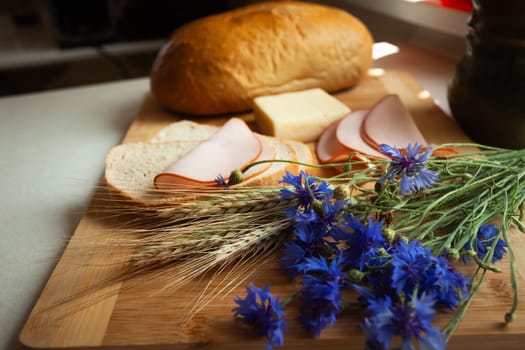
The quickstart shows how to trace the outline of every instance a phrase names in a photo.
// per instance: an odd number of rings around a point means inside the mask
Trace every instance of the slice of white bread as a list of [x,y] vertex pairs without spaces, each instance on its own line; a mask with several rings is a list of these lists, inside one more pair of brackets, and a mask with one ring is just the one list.
[[[168,165],[194,148],[202,141],[210,137],[218,128],[210,125],[203,125],[188,121],[182,121],[171,124],[158,132],[149,142],[141,142],[129,143],[116,146],[110,150],[106,158],[106,165],[105,176],[107,184],[116,192],[125,198],[147,205],[158,205],[181,200],[179,193],[176,198],[168,192],[155,190],[154,181],[155,176],[164,170]],[[275,159],[292,160],[311,164],[313,157],[311,151],[304,143],[293,141],[287,141],[261,135],[275,150]],[[247,179],[237,186],[241,187],[256,186],[276,186],[287,170],[294,173],[298,172],[299,165],[281,162],[275,162],[263,173]],[[184,194],[184,201],[189,198]]]
[[149,140],[149,142],[161,142],[184,141],[203,141],[210,138],[219,128],[216,126],[201,124],[187,120],[184,120],[172,123],[158,131],[156,135]]

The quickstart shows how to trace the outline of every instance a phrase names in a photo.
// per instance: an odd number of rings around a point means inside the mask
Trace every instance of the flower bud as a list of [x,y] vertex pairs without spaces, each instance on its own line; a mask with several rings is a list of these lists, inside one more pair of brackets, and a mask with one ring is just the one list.
[[399,236],[399,240],[405,243],[406,244],[408,244],[410,240],[406,237],[404,236]]
[[324,212],[323,203],[321,200],[315,199],[312,202],[312,207],[313,211],[317,213],[320,217],[324,217]]
[[385,228],[383,231],[382,235],[385,240],[390,243],[393,242],[396,236],[396,232],[393,229],[389,228]]
[[348,198],[350,195],[350,191],[348,186],[346,185],[339,185],[335,187],[333,195],[334,199],[338,200],[342,200]]
[[377,248],[376,251],[379,257],[386,257],[390,256],[386,250],[385,248],[381,247],[382,248]]
[[477,256],[477,252],[471,249],[469,250],[467,250],[466,253],[468,256],[474,257]]
[[458,261],[460,257],[460,253],[459,253],[458,249],[453,248],[449,248],[447,251],[447,259],[451,261]]
[[239,170],[238,169],[232,171],[229,178],[228,185],[235,185],[241,183],[243,180],[243,173]]
[[365,277],[365,273],[364,273],[361,271],[356,269],[352,269],[348,272],[348,276],[351,281],[355,283],[361,282],[364,277]]

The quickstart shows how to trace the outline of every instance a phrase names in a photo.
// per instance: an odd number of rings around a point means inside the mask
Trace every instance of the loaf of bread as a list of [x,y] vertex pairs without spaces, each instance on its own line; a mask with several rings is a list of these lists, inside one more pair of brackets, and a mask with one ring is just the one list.
[[[154,186],[154,178],[170,164],[187,153],[218,130],[218,127],[196,123],[188,120],[183,120],[172,124],[162,129],[148,142],[135,142],[118,145],[112,148],[106,156],[105,180],[109,187],[121,196],[146,206],[161,205],[186,199],[180,197],[180,192],[175,199],[169,192],[156,190]],[[286,159],[306,163],[313,163],[313,156],[309,148],[303,142],[281,140],[276,138],[260,136],[275,149],[275,159]],[[262,186],[276,186],[287,170],[296,174],[300,169],[299,165],[281,162],[275,162],[264,172],[240,183],[237,187]]]
[[151,92],[161,105],[174,111],[195,115],[215,115],[249,110],[254,97],[313,88],[320,88],[331,93],[354,86],[371,65],[373,40],[365,25],[349,13],[340,9],[316,4],[284,1],[256,3],[227,12],[199,19],[180,27],[160,51],[151,71]]

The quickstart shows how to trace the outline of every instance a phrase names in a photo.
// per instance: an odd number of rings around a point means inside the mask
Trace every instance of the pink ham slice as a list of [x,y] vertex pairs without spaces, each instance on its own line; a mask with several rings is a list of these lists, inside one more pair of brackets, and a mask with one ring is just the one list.
[[393,147],[404,148],[409,144],[413,144],[417,143],[425,146],[427,143],[408,111],[397,95],[387,95],[374,105],[369,111],[365,117],[361,129],[361,135],[363,140],[376,150],[380,150],[380,144],[387,144]]
[[370,112],[365,110],[359,110],[351,113],[346,117],[340,121],[336,131],[336,136],[338,143],[352,151],[360,153],[366,156],[371,156],[383,158],[386,158],[386,156],[373,148],[362,139],[360,131],[365,118]]
[[317,156],[320,162],[324,164],[334,162],[343,158],[347,158],[350,150],[338,142],[336,136],[336,130],[341,120],[338,120],[329,125],[323,132],[320,137],[318,141],[316,146],[316,150]]
[[[168,189],[176,185],[206,185],[215,184],[215,179],[221,174],[227,181],[232,170],[241,169],[247,165],[259,159],[273,159],[275,150],[271,146],[264,142],[251,131],[244,121],[236,118],[232,118],[208,140],[204,141],[192,150],[171,164],[161,173],[155,177],[154,182],[157,189]],[[254,167],[245,177],[252,176],[264,171],[270,164],[263,165]]]
[[[262,150],[258,157],[253,161],[255,162],[265,160],[271,160],[275,159],[275,155],[276,151],[274,147],[270,143],[266,142],[262,139],[260,135],[254,134],[255,137],[258,138],[262,146]],[[272,163],[268,162],[269,163],[264,163],[256,165],[247,170],[243,175],[244,180],[260,174],[264,171],[271,167]],[[238,169],[242,171],[242,167]],[[229,173],[226,175],[229,176]]]
[[319,139],[316,148],[317,157],[322,164],[342,162],[347,161],[350,153],[358,153],[364,156],[353,155],[353,159],[357,161],[366,161],[366,156],[373,156],[383,158],[387,157],[373,148],[363,141],[360,134],[361,124],[368,111],[363,110],[361,111],[354,111],[342,119],[335,122],[330,125],[324,130]]

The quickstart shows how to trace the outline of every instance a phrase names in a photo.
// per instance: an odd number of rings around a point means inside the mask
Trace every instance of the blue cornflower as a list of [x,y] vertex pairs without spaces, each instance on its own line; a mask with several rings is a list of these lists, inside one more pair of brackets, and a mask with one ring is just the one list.
[[336,319],[336,315],[340,313],[342,309],[342,301],[341,290],[347,287],[347,282],[345,278],[345,273],[342,268],[342,254],[338,254],[336,258],[332,259],[330,263],[323,256],[306,258],[303,267],[305,274],[303,276],[301,292],[304,308],[300,318],[300,321],[308,332],[314,334],[317,338],[323,329],[328,325],[333,325]]
[[319,229],[315,223],[308,224],[303,222],[299,223],[296,223],[294,227],[295,239],[302,244],[308,249],[314,249],[319,245],[323,243],[323,238],[326,233],[325,230],[319,230]]
[[379,180],[379,183],[383,183],[388,180],[395,180],[400,177],[399,188],[402,195],[412,192],[418,191],[422,189],[432,187],[434,183],[438,180],[438,172],[424,168],[428,159],[432,152],[431,148],[427,147],[424,153],[420,153],[421,146],[416,143],[414,146],[408,145],[406,149],[407,156],[403,155],[399,150],[386,144],[380,144],[382,152],[391,157],[391,162],[390,167],[386,175]]
[[321,220],[324,226],[329,229],[340,220],[341,212],[344,207],[348,202],[345,200],[340,200],[336,201],[324,201],[320,212]]
[[303,273],[302,264],[306,258],[312,255],[310,250],[302,247],[299,242],[295,241],[291,241],[286,243],[281,251],[283,255],[280,260],[281,265],[286,273],[293,279]]
[[385,350],[385,348],[383,344],[378,340],[378,336],[376,327],[374,326],[368,318],[364,318],[364,322],[361,326],[364,332],[365,336],[365,349],[368,350]]
[[[475,242],[474,250],[477,252],[477,256],[481,259],[483,259],[491,248],[495,239],[499,239],[498,240],[495,245],[492,260],[494,262],[501,260],[506,253],[506,249],[507,245],[506,242],[499,238],[499,230],[492,224],[485,224],[479,228],[477,234],[477,238]],[[470,242],[465,245],[464,250],[470,250],[471,246]]]
[[297,213],[294,218],[294,226],[297,227],[309,227],[310,229],[314,229],[319,226],[322,226],[322,220],[321,218],[316,211],[310,210],[306,210],[308,211],[301,212],[297,212]]
[[283,255],[280,261],[284,269],[292,279],[303,273],[302,264],[305,258],[319,255],[327,243],[325,238],[328,234],[328,228],[314,211],[309,211],[305,213],[298,213],[296,217],[296,222],[294,226],[294,239],[290,242],[286,243],[282,251]]
[[432,270],[435,275],[435,284],[434,295],[438,303],[442,304],[452,309],[458,306],[463,299],[469,295],[468,287],[469,281],[465,276],[452,268],[448,260],[443,257],[437,257],[435,265]]
[[417,285],[422,290],[425,288],[432,287],[435,281],[428,278],[428,269],[434,264],[436,259],[428,248],[424,247],[417,241],[412,240],[407,243],[401,240],[394,248],[391,253],[393,270],[392,275],[392,285],[398,293],[403,291],[407,294],[411,294]]
[[302,282],[303,288],[303,296],[306,294],[314,299],[324,299],[330,301],[335,308],[340,307],[341,297],[339,292],[341,287],[345,285],[345,272],[342,268],[342,254],[338,254],[337,258],[333,258],[329,264],[327,259],[323,256],[306,258],[303,266],[305,274],[304,279]]
[[317,210],[298,211],[295,216],[294,233],[294,240],[284,245],[283,256],[280,261],[284,269],[292,279],[296,277],[303,272],[301,264],[306,257],[317,256],[321,254],[328,247],[336,248],[337,241],[328,239],[332,236],[332,226],[339,221],[339,212],[347,202],[345,201],[327,201]]
[[309,210],[302,212],[297,212],[295,219],[295,223],[296,237],[301,235],[301,230],[307,230],[315,232],[315,237],[325,237],[332,236],[333,232],[331,230],[334,225],[339,221],[340,211],[346,203],[346,201],[325,201],[323,205],[316,210]]
[[[291,185],[295,188],[292,190],[286,187],[281,188],[281,200],[292,197],[295,197],[299,202],[298,206],[293,207],[290,209],[297,210],[297,208],[302,208],[306,210],[310,209],[314,200],[327,201],[333,196],[333,190],[329,188],[327,183],[309,175],[306,172],[302,171],[296,176],[287,171],[283,178],[279,183],[283,183]],[[287,215],[292,216],[293,210],[287,210]]]
[[285,314],[283,304],[279,299],[279,297],[275,298],[269,291],[268,285],[261,289],[257,288],[252,282],[246,289],[247,293],[246,298],[243,299],[237,296],[235,301],[239,306],[233,310],[236,316],[242,317],[244,323],[254,328],[259,331],[261,335],[267,336],[269,340],[267,349],[271,350],[273,346],[283,346],[283,332],[286,331],[286,322],[283,318]]
[[337,237],[344,240],[348,248],[345,253],[345,262],[350,268],[354,268],[363,271],[367,265],[379,265],[378,258],[377,249],[383,248],[387,248],[388,244],[384,238],[382,232],[382,222],[373,220],[367,216],[367,225],[352,215],[344,215],[344,224],[339,227],[339,233]]
[[328,325],[333,326],[336,321],[336,316],[340,311],[335,312],[328,302],[318,302],[314,306],[307,310],[303,309],[299,318],[299,321],[307,332],[317,338],[321,335],[320,334]]
[[445,335],[433,327],[430,321],[433,320],[435,311],[433,307],[436,301],[429,295],[423,293],[420,297],[408,298],[402,301],[394,302],[389,295],[382,298],[369,300],[368,310],[372,313],[365,321],[364,329],[368,339],[371,335],[375,336],[374,348],[379,348],[378,343],[383,345],[384,349],[388,348],[393,337],[399,335],[402,340],[401,349],[415,349],[411,341],[415,340],[419,341],[421,349],[445,349]]
[[298,244],[307,252],[306,256],[317,255],[326,243],[325,239],[326,233],[322,226],[317,225],[316,223],[307,224],[295,223],[295,232],[294,241]]
[[227,183],[223,176],[222,175],[218,175],[215,179],[215,183],[220,186],[226,186],[227,184]]

